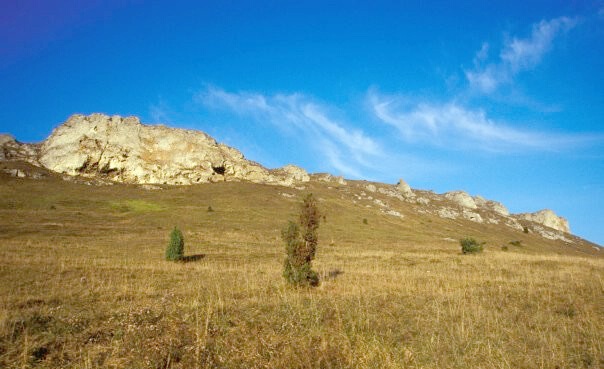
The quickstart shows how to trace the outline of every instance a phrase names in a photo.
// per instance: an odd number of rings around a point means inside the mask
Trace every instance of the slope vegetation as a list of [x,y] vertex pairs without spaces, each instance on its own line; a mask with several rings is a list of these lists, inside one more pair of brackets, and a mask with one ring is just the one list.
[[[445,218],[423,211],[419,205],[367,190],[368,183],[349,181],[347,185],[314,180],[294,188],[242,182],[226,182],[184,186],[161,186],[149,191],[133,184],[93,185],[89,179],[64,180],[55,174],[24,163],[9,162],[4,169],[28,172],[27,179],[0,173],[0,367],[246,368],[465,368],[602,367],[604,363],[603,259],[595,244],[570,236],[573,242],[551,239],[500,224]],[[321,276],[321,286],[313,289],[291,289],[281,276],[285,250],[279,234],[287,219],[295,219],[301,197],[312,191],[325,217],[319,230],[319,247],[314,266]],[[178,263],[163,261],[169,233],[175,225],[183,230],[190,262]],[[469,235],[487,243],[480,255],[461,255],[458,239]]]

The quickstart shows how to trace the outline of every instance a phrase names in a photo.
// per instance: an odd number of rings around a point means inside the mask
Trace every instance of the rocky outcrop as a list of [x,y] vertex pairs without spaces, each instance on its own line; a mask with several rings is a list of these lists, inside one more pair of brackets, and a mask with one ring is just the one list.
[[453,202],[462,207],[470,209],[477,209],[477,206],[473,198],[467,193],[463,191],[452,191],[444,194],[443,196],[447,199]]
[[23,178],[40,179],[47,176],[46,175],[46,174],[42,172],[38,171],[33,171],[16,168],[2,168],[0,171],[2,173],[8,174],[9,176],[17,178]]
[[279,179],[279,185],[292,186],[298,183],[310,181],[310,177],[307,172],[303,169],[297,166],[293,165],[287,165],[283,167],[272,171],[271,170],[271,175]]
[[548,228],[541,226],[537,225],[533,227],[533,231],[545,238],[552,240],[560,240],[569,243],[573,243],[572,239],[568,237],[567,238],[567,233],[549,228]]
[[399,180],[396,186],[397,191],[406,198],[412,198],[416,196],[410,187],[403,179],[399,179]]
[[520,219],[526,220],[543,225],[552,229],[567,233],[570,233],[570,229],[568,221],[565,218],[557,216],[553,211],[548,209],[546,209],[533,213],[529,213],[517,214],[516,217]]
[[482,217],[479,213],[471,211],[467,209],[463,209],[462,214],[463,217],[468,220],[478,223],[484,223],[484,221]]
[[144,125],[135,117],[108,116],[101,114],[93,114],[89,116],[74,115],[63,124],[55,129],[39,149],[39,163],[50,170],[72,176],[101,177],[124,183],[185,185],[199,183],[245,180],[252,182],[290,186],[296,183],[309,181],[309,176],[303,169],[293,166],[288,166],[274,170],[269,170],[257,163],[247,160],[238,150],[216,142],[213,138],[200,131],[170,128],[160,125]]
[[20,160],[29,162],[33,164],[37,164],[37,160],[39,145],[22,143],[15,140],[15,138],[7,134],[0,134],[0,160]]
[[451,208],[446,207],[442,207],[437,210],[436,213],[439,217],[443,218],[452,219],[457,219],[459,216],[459,212]]
[[492,211],[502,216],[509,216],[510,214],[508,209],[502,204],[498,202],[486,199],[481,196],[476,196],[473,198],[477,207]]
[[335,183],[341,185],[346,185],[347,183],[343,177],[341,176],[335,176],[328,173],[317,173],[312,175],[312,178],[318,181],[325,182]]

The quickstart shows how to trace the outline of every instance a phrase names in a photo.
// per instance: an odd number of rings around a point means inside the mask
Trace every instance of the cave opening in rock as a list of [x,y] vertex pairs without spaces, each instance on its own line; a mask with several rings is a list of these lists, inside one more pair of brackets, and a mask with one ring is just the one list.
[[226,170],[224,166],[218,166],[216,167],[212,166],[212,168],[215,174],[224,175]]

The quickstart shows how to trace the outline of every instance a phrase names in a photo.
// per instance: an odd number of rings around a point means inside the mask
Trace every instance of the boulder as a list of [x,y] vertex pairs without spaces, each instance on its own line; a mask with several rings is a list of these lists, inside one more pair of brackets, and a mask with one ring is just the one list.
[[404,197],[409,198],[415,197],[415,195],[410,187],[403,179],[399,179],[399,180],[396,186],[397,191],[401,193]]
[[374,184],[367,184],[365,187],[368,191],[374,193],[372,192],[376,192],[377,188]]
[[462,212],[462,216],[466,219],[475,222],[480,223],[484,223],[484,221],[480,214],[471,211],[466,209],[465,208]]

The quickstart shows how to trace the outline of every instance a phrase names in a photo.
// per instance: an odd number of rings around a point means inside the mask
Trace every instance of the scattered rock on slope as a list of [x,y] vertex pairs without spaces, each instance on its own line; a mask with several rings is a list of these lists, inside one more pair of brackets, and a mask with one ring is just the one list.
[[347,183],[342,176],[335,176],[328,173],[317,173],[312,176],[315,180],[325,182],[331,182],[336,183],[340,185],[346,185]]

